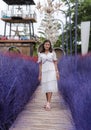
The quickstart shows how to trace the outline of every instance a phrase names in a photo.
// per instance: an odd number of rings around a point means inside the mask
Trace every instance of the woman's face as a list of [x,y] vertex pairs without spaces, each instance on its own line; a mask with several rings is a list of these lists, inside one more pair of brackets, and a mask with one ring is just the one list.
[[50,46],[51,46],[49,42],[45,42],[44,47],[46,51],[49,50]]

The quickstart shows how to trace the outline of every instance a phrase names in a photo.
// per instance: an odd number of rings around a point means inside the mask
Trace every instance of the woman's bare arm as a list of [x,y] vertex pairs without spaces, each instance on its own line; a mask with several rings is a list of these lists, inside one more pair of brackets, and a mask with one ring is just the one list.
[[57,63],[57,61],[54,61],[55,68],[56,74],[57,79],[59,79],[59,73]]
[[42,63],[39,63],[39,75],[38,79],[41,80],[42,72]]

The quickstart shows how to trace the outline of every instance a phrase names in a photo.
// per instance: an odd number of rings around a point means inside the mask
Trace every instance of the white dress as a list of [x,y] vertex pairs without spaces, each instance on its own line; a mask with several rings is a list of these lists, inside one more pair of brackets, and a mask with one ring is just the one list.
[[47,54],[43,53],[39,53],[38,56],[38,63],[40,63],[41,61],[42,65],[42,78],[41,83],[42,91],[46,93],[47,92],[57,92],[58,91],[58,87],[57,82],[56,73],[54,63],[55,62],[52,62],[57,60],[56,55],[57,54],[53,51],[54,52],[50,52]]

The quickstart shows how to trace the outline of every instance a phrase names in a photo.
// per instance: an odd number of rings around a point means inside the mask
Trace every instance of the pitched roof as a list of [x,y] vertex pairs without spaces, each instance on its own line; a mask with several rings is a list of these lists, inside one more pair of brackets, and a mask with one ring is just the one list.
[[2,0],[9,5],[35,5],[35,4],[33,0]]

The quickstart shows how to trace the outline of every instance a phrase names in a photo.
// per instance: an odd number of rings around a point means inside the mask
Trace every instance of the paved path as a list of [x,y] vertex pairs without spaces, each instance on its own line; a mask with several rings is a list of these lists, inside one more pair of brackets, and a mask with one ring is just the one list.
[[64,101],[60,95],[58,93],[54,94],[53,93],[52,101],[52,105],[51,103],[52,108],[51,111],[45,111],[45,109],[43,108],[45,101],[46,103],[45,94],[41,93],[40,87],[38,87],[38,89],[36,91],[33,96],[33,100],[28,103],[25,107],[25,108],[18,116],[14,123],[11,127],[10,130],[71,130],[73,127],[71,121],[71,116],[69,111],[66,106],[65,107]]

